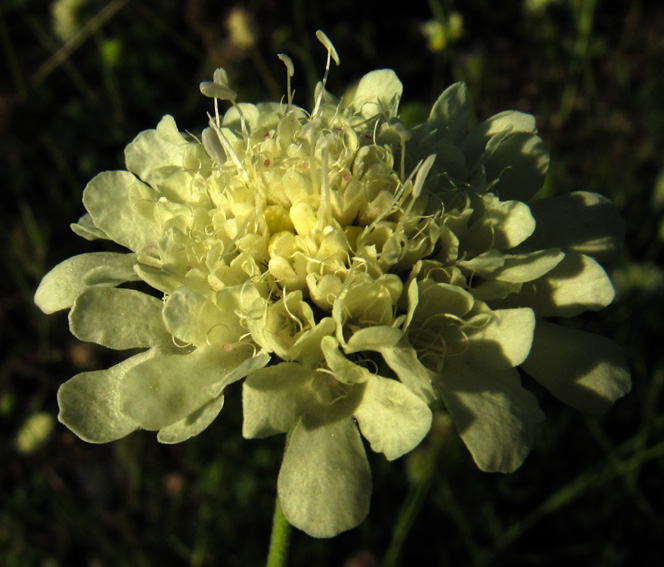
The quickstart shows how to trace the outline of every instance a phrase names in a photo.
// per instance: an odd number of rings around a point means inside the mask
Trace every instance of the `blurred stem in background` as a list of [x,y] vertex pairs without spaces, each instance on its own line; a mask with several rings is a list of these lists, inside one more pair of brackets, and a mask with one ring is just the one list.
[[400,559],[404,545],[425,503],[436,478],[440,476],[440,471],[438,465],[438,458],[444,448],[448,447],[454,435],[454,427],[448,415],[440,412],[436,412],[430,433],[420,446],[406,456],[406,469],[408,481],[408,491],[392,529],[392,537],[381,563],[381,567],[397,567],[400,563]]
[[[71,65],[68,61],[72,53],[79,48],[81,44],[100,29],[103,25],[123,8],[130,0],[114,0],[105,6],[93,17],[88,20],[75,35],[68,39],[64,45],[58,49],[54,50],[53,54],[34,74],[32,78],[33,84],[38,85],[42,83],[55,69],[61,65]],[[34,27],[36,20],[26,13],[26,18],[31,22]],[[38,34],[41,36],[47,39],[47,34]]]
[[448,69],[455,81],[465,81],[467,76],[460,62],[455,44],[462,38],[464,31],[462,14],[452,9],[452,2],[448,1],[442,2],[438,0],[427,0],[433,17],[421,25],[421,31],[427,41],[427,48],[435,54],[432,87],[432,95],[435,99],[443,89],[442,85],[447,75]]
[[585,96],[592,101],[596,100],[596,93],[597,89],[591,63],[592,57],[592,37],[594,29],[596,0],[568,0],[567,4],[571,13],[575,36],[573,41],[569,75],[566,80],[558,113],[555,119],[558,125],[565,123],[570,117],[578,97],[578,90],[581,85]]

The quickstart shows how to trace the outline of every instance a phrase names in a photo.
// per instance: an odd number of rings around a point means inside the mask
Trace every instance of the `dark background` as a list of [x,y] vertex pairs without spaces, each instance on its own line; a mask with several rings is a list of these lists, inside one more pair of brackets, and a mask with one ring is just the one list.
[[[83,212],[81,194],[86,182],[101,170],[123,168],[122,150],[140,130],[154,127],[163,114],[173,114],[181,130],[200,132],[211,105],[198,93],[198,84],[223,65],[242,101],[279,100],[285,91],[285,70],[275,53],[286,52],[295,61],[295,102],[310,109],[314,82],[323,76],[325,53],[313,34],[322,28],[336,45],[342,65],[331,70],[328,89],[337,94],[372,68],[393,67],[405,84],[401,115],[407,122],[425,117],[432,102],[451,81],[466,80],[480,121],[503,109],[532,112],[552,155],[552,166],[542,195],[582,190],[598,191],[614,201],[628,224],[625,250],[608,268],[619,292],[615,303],[602,312],[580,317],[582,327],[616,340],[623,347],[633,374],[634,390],[599,419],[576,412],[543,395],[540,401],[549,418],[539,428],[535,449],[520,470],[508,476],[480,473],[459,440],[448,440],[435,457],[435,471],[425,501],[401,548],[402,565],[507,566],[558,566],[566,562],[601,567],[657,564],[664,528],[662,387],[664,383],[662,247],[664,232],[664,4],[646,1],[570,0],[497,2],[490,0],[413,0],[389,10],[383,2],[336,0],[332,2],[257,0],[244,2],[151,0],[80,1],[0,0],[0,236],[2,251],[0,286],[0,565],[10,567],[92,567],[174,565],[243,567],[264,564],[283,438],[242,440],[239,389],[232,390],[220,418],[199,437],[177,446],[158,445],[154,434],[142,433],[103,447],[85,444],[56,422],[56,388],[76,372],[110,366],[120,355],[76,341],[67,332],[66,313],[45,317],[31,301],[42,274],[70,255],[108,248],[76,237],[68,228]],[[412,456],[393,463],[371,454],[375,488],[370,516],[362,526],[331,540],[316,540],[295,532],[290,566],[367,566],[381,564],[401,509],[418,488],[413,475],[434,452],[427,444]],[[447,44],[436,43],[422,31],[424,24],[448,31]],[[233,21],[248,25],[248,41],[230,33]]]

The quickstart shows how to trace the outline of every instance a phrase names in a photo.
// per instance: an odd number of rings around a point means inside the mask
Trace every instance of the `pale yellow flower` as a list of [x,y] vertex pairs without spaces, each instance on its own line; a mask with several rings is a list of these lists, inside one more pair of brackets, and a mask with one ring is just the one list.
[[[215,112],[199,139],[181,134],[172,117],[165,116],[155,130],[144,131],[125,149],[127,171],[101,172],[86,188],[82,199],[88,212],[72,229],[83,238],[108,238],[129,249],[129,253],[94,253],[73,257],[47,273],[34,299],[46,313],[70,307],[70,329],[78,338],[118,349],[143,349],[109,370],[78,374],[59,389],[60,420],[88,442],[109,442],[140,428],[158,431],[159,441],[175,444],[203,431],[222,409],[225,389],[243,378],[243,435],[250,438],[289,432],[278,487],[282,508],[290,523],[317,537],[329,537],[360,523],[369,509],[371,477],[361,437],[391,461],[413,450],[430,430],[433,402],[447,411],[481,470],[507,472],[517,469],[533,445],[534,426],[544,418],[534,395],[522,386],[519,366],[561,400],[583,410],[602,411],[629,389],[629,376],[616,346],[606,339],[539,320],[546,316],[567,317],[606,306],[613,298],[613,286],[596,260],[618,247],[620,222],[604,197],[586,192],[526,204],[542,184],[550,159],[530,115],[504,111],[473,128],[469,126],[470,109],[464,84],[452,85],[436,102],[427,121],[409,130],[397,119],[403,85],[391,69],[368,73],[340,102],[319,84],[311,112],[293,105],[290,90],[283,103],[241,103],[222,69],[200,90],[214,99]],[[157,291],[150,294],[118,286],[126,282],[142,282]],[[328,39],[318,34],[328,51],[328,63],[339,58]],[[291,79],[293,63],[281,54]],[[221,116],[221,100],[231,107]]]

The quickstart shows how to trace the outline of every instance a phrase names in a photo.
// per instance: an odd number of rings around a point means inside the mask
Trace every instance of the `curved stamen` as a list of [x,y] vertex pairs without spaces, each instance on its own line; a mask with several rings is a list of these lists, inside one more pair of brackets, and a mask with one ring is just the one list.
[[292,61],[290,57],[284,53],[280,53],[276,56],[285,64],[287,71],[287,97],[288,105],[287,109],[289,113],[292,106],[292,100],[291,79],[294,74],[294,66]]
[[329,72],[331,59],[334,59],[336,65],[340,65],[340,59],[337,52],[332,43],[322,30],[319,30],[315,33],[317,38],[326,49],[328,53],[327,58],[326,67],[323,79],[318,90],[318,93],[315,105],[311,115],[313,119],[317,113],[322,101]]

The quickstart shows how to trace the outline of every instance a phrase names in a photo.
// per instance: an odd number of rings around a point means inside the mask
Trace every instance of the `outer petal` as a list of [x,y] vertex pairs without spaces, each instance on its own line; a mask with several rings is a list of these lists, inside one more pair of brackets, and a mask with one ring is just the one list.
[[144,253],[149,246],[155,246],[161,236],[161,227],[154,214],[156,194],[152,189],[140,181],[132,174],[126,171],[107,171],[99,174],[88,183],[83,195],[83,201],[95,224],[114,241],[138,253]]
[[156,128],[141,132],[125,149],[125,160],[127,169],[145,181],[149,181],[150,176],[156,169],[167,166],[183,166],[183,154],[188,143],[179,131],[172,116],[166,115],[161,120]]
[[469,313],[474,304],[474,299],[472,295],[457,285],[453,285],[444,283],[430,283],[430,281],[426,281],[427,285],[423,281],[419,287],[419,300],[417,306],[414,311],[411,321],[411,326],[416,328],[425,324],[425,321],[434,315],[442,313],[449,314],[459,317],[463,317]]
[[181,287],[168,296],[165,302],[163,312],[163,320],[170,333],[180,341],[199,346],[205,345],[208,338],[209,330],[223,323],[223,315],[216,305],[202,293],[186,287]]
[[95,287],[84,291],[76,300],[69,315],[69,323],[72,334],[81,340],[92,342],[114,349],[146,348],[153,346],[161,346],[165,348],[172,346],[172,339],[165,327],[161,318],[162,301],[153,297],[135,290],[104,287]]
[[469,227],[468,231],[460,243],[472,255],[479,254],[493,248],[501,250],[512,248],[520,244],[532,234],[535,228],[535,221],[531,214],[528,206],[520,201],[500,201],[485,195],[485,207],[484,214]]
[[511,200],[528,201],[543,184],[550,160],[549,153],[542,139],[532,133],[519,132],[506,137],[484,162],[488,179],[498,179],[497,183],[492,187],[492,191],[503,200]]
[[64,383],[58,390],[58,402],[60,409],[58,419],[83,440],[93,443],[104,443],[119,439],[139,428],[139,423],[124,413],[121,408],[123,377],[128,370],[153,356],[155,351],[148,351],[134,356],[106,370],[80,373]]
[[328,538],[355,527],[363,521],[369,510],[371,487],[371,473],[359,432],[352,419],[344,419],[322,427],[309,429],[302,419],[294,428],[288,442],[278,479],[278,493],[284,514],[290,523],[313,537]]
[[70,224],[70,227],[74,233],[88,240],[103,239],[109,240],[109,238],[107,234],[94,225],[91,217],[87,212],[82,216],[81,216],[78,222]]
[[217,295],[217,300],[216,304],[201,293],[186,287],[181,287],[168,296],[163,311],[163,318],[166,326],[173,335],[182,341],[199,346],[208,344],[221,346],[235,343],[246,331],[235,311],[241,307],[240,299],[242,292],[237,288],[227,288],[220,291]]
[[444,131],[449,138],[455,141],[459,134],[467,125],[470,115],[470,104],[468,99],[466,83],[462,82],[457,82],[446,89],[440,96],[434,104],[427,120],[427,126]]
[[[469,335],[468,348],[463,355],[463,359],[469,364],[486,369],[504,369],[521,364],[527,357],[532,344],[535,325],[535,317],[532,309],[522,308],[515,309],[498,309],[493,311],[488,324],[476,333]],[[472,329],[476,321],[471,319],[468,324],[468,330]],[[479,323],[485,315],[481,314],[475,318]]]
[[[125,254],[105,252],[78,255],[68,259],[57,265],[44,276],[35,294],[34,301],[43,312],[48,314],[71,307],[78,296],[86,289],[92,285],[117,285],[126,281],[132,281],[136,279],[132,269],[136,261],[136,254]],[[103,279],[97,277],[91,282],[86,281],[86,274],[103,267],[107,277]]]
[[488,277],[506,282],[515,283],[521,283],[534,280],[549,272],[557,266],[563,259],[565,255],[558,249],[547,249],[530,253],[506,255],[504,257],[504,265]]
[[625,233],[625,225],[616,208],[610,200],[600,194],[581,191],[551,198],[532,201],[530,207],[537,224],[535,232],[524,244],[525,248],[532,249],[551,247],[559,247],[565,251],[587,254],[599,259],[604,259],[612,255],[621,248]]
[[349,338],[345,352],[349,354],[366,350],[373,350],[378,351],[385,347],[389,347],[393,346],[400,341],[403,336],[403,332],[396,328],[384,325],[376,325],[362,328],[358,330]]
[[589,256],[569,252],[557,267],[538,280],[524,286],[517,300],[519,304],[533,308],[538,316],[550,316],[573,317],[587,310],[598,310],[610,304],[616,294],[608,276],[602,267]]
[[252,348],[236,346],[229,353],[223,349],[210,347],[200,348],[190,354],[182,355],[165,355],[156,357],[132,368],[127,373],[124,379],[122,395],[122,411],[134,419],[144,428],[150,430],[160,430],[188,416],[222,393],[224,387],[246,375],[250,370],[240,375],[234,371],[246,361],[251,360]]
[[534,425],[543,420],[544,416],[538,405],[535,396],[520,386],[518,371],[510,368],[499,370],[476,370],[460,361],[451,358],[446,360],[446,367],[436,386],[454,423],[478,467],[485,472],[512,472],[520,466],[532,447],[534,440]]
[[510,294],[515,293],[520,291],[522,284],[518,283],[507,282],[500,280],[487,280],[480,283],[477,287],[471,288],[472,293],[476,299],[489,302],[487,301],[501,300],[507,298]]
[[321,347],[328,367],[336,379],[340,382],[348,385],[365,383],[372,375],[367,369],[358,365],[351,361],[343,354],[339,351],[339,344],[336,339],[331,336],[324,336],[321,341]]
[[307,406],[307,398],[311,395],[308,385],[311,381],[312,373],[311,369],[301,364],[292,362],[285,362],[260,369],[249,375],[243,384],[243,426],[242,433],[245,438],[262,438],[278,433],[285,433],[305,410]]
[[521,201],[501,201],[490,208],[488,212],[487,219],[488,223],[495,223],[493,240],[494,238],[493,248],[508,249],[518,245],[526,239],[533,231],[535,227],[535,222],[531,214],[528,206],[520,202]]
[[400,343],[394,346],[383,347],[379,351],[388,365],[397,375],[402,383],[404,384],[421,399],[428,403],[432,401],[436,398],[432,385],[433,372],[426,368],[419,360],[415,349],[408,343],[407,339],[403,339]]
[[560,400],[579,410],[595,413],[604,413],[614,401],[629,392],[631,388],[630,376],[618,344],[597,335],[544,322],[538,322],[532,350],[527,360],[522,364],[522,368]]
[[394,71],[389,69],[382,69],[373,71],[365,75],[360,81],[355,92],[351,105],[361,113],[364,118],[370,119],[378,115],[387,114],[391,116],[395,115],[404,87]]
[[216,398],[212,399],[198,410],[177,422],[160,430],[157,436],[158,441],[162,443],[169,444],[179,443],[199,434],[210,425],[218,415],[224,404],[224,396],[221,395]]
[[535,124],[535,119],[532,115],[516,111],[503,111],[491,117],[474,128],[466,138],[462,145],[462,149],[467,156],[470,167],[477,161],[484,151],[489,141],[494,136],[506,132],[514,133],[519,132],[534,133],[536,131]]
[[138,263],[135,269],[138,277],[150,286],[166,294],[172,293],[182,286],[182,278],[178,277],[174,270],[167,270]]
[[336,326],[334,320],[330,317],[325,317],[318,322],[314,328],[304,332],[299,336],[288,354],[294,359],[313,367],[317,366],[322,360],[323,356],[321,348],[321,341],[325,336],[333,334]]
[[373,375],[367,380],[363,398],[354,415],[358,422],[362,434],[370,443],[374,451],[384,453],[388,460],[393,460],[410,451],[420,443],[431,427],[432,415],[428,405],[419,397],[398,381]]
[[505,256],[498,250],[492,249],[480,254],[469,260],[461,260],[456,264],[460,267],[484,278],[493,274],[502,268],[505,263]]

